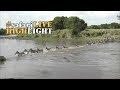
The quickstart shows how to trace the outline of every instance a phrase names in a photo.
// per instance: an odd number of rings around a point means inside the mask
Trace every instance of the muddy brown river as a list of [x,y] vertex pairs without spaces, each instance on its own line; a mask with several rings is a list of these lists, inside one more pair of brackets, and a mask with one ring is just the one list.
[[53,47],[53,50],[51,51],[45,51],[44,53],[32,54],[27,55],[20,57],[15,56],[15,52],[18,51],[24,51],[22,50],[27,49],[34,48],[32,49],[41,48],[46,48],[42,44],[40,45],[31,40],[25,40],[5,39],[0,39],[0,56],[5,56],[7,59],[7,61],[3,62],[0,63],[0,79],[12,78],[17,79],[120,79],[120,43],[116,42],[112,43],[101,44],[97,44],[86,46],[76,47],[71,45],[69,48],[57,50],[54,49],[55,46],[53,45],[49,45],[48,43],[48,47]]

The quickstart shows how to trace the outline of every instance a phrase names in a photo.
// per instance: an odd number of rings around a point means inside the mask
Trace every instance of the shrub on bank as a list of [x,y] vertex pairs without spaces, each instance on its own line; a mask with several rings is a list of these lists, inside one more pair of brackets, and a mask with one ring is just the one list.
[[89,29],[82,31],[80,34],[80,36],[85,37],[93,37],[104,36],[109,34],[110,36],[115,35],[120,35],[120,29]]
[[0,29],[0,35],[5,35],[6,34],[6,30],[4,29]]
[[80,33],[79,32],[79,36],[75,37],[72,35],[72,30],[70,29],[65,29],[61,30],[56,30],[51,32],[53,33],[49,34],[44,34],[46,35],[42,34],[31,34],[19,35],[17,36],[21,39],[30,39],[37,40],[37,42],[42,41],[46,42],[50,41],[54,41],[53,42],[57,40],[57,41],[62,40],[71,40],[79,42],[89,41],[93,41],[98,42],[96,41],[105,40],[103,39],[108,38],[114,40],[120,40],[120,29],[87,29],[83,31]]

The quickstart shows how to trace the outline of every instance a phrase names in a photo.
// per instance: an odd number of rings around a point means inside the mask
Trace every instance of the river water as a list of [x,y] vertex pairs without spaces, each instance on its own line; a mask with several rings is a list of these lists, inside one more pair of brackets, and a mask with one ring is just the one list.
[[[24,51],[22,50],[27,49],[34,48],[32,49],[41,48],[46,48],[42,44],[40,45],[31,40],[25,40],[5,39],[0,39],[0,56],[5,56],[7,59],[7,61],[3,62],[0,63],[0,79],[10,78],[19,79],[120,79],[120,43],[116,42],[112,43],[100,44],[93,44],[95,45],[77,47],[71,46],[69,48],[58,50],[53,49],[52,51],[46,51],[43,53],[34,54],[30,54],[25,56],[19,57],[15,56],[15,52],[18,51]],[[49,46],[47,47],[53,47],[54,49],[54,46],[47,45]]]

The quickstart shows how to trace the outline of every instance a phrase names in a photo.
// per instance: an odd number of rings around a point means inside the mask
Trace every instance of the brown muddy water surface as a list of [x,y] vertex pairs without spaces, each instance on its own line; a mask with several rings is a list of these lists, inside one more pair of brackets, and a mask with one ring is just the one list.
[[[55,50],[53,49],[52,51],[41,53],[35,54],[31,54],[20,57],[15,56],[15,52],[18,51],[23,51],[24,49],[28,49],[32,48],[34,49],[38,47],[39,48],[45,48],[45,46],[39,45],[34,42],[35,41],[30,40],[26,40],[0,39],[0,56],[5,56],[7,59],[7,61],[3,62],[0,63],[0,79],[10,78],[19,79],[120,79],[120,43],[117,42],[115,43],[97,44],[88,46],[80,47],[76,47],[72,46],[67,49]],[[48,43],[48,47],[52,47],[54,48],[56,46],[50,45]]]

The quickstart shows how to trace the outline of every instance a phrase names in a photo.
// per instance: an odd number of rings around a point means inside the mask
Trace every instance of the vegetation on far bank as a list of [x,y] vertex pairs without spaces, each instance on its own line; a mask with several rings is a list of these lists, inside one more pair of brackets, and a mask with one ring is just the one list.
[[[104,40],[105,38],[114,40],[115,41],[120,41],[120,24],[116,23],[107,24],[95,25],[87,26],[87,24],[84,20],[79,18],[75,16],[76,17],[68,17],[70,18],[66,17],[62,16],[63,17],[55,17],[52,22],[52,34],[31,34],[17,35],[16,39],[22,39],[37,40],[37,42],[42,41],[48,41],[52,42],[50,41],[63,40],[71,40],[75,41],[74,40],[79,42],[94,41]],[[4,34],[5,32],[6,31],[2,29],[1,31],[0,29],[0,34]]]
[[[74,40],[79,42],[94,41],[105,40],[103,39],[107,38],[111,39],[115,41],[116,40],[120,40],[120,24],[116,23],[107,24],[103,24],[96,26],[98,25],[94,26],[96,25],[87,26],[87,24],[84,20],[79,18],[75,16],[73,17],[68,17],[70,18],[66,17],[62,16],[63,17],[55,17],[53,21],[52,27],[53,29],[52,34],[42,35],[36,35],[38,34],[32,35],[23,35],[22,38],[31,39],[37,40],[38,42],[41,41],[46,41],[63,40],[71,40],[75,41]],[[98,28],[95,27],[97,26]],[[22,36],[17,36],[20,37]]]
[[0,35],[5,35],[6,34],[6,30],[4,29],[0,29]]
[[92,25],[87,27],[87,29],[120,29],[120,24],[118,23],[113,22],[109,24],[105,23],[107,24],[96,25]]
[[112,40],[113,41],[120,41],[120,29],[87,29],[79,33],[80,34],[76,37],[72,35],[71,30],[67,29],[62,29],[64,30],[56,30],[52,32],[52,34],[43,35],[39,34],[36,34],[32,35],[34,34],[30,35],[32,34],[22,35],[18,35],[18,38],[21,39],[25,39],[36,40],[38,42],[50,42],[61,41],[65,41],[63,42],[69,41],[69,40],[73,42],[75,41],[77,43],[85,43],[89,41],[95,41],[93,42],[103,41],[107,38]]

